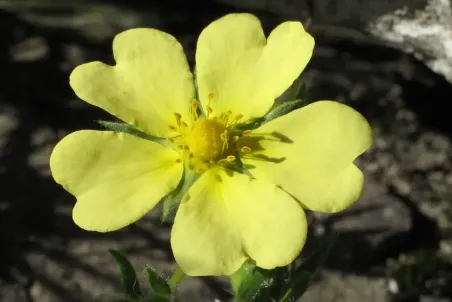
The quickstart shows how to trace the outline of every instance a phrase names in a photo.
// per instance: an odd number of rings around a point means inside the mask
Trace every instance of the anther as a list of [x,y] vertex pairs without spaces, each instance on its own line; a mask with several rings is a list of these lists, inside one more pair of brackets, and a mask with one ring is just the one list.
[[213,113],[213,109],[209,106],[207,106],[207,111],[210,115],[211,114]]
[[170,125],[169,128],[170,130],[175,131],[178,129],[174,126]]
[[190,112],[192,116],[194,119],[195,121],[198,117],[197,111],[199,103],[198,102],[196,99],[193,99],[191,103],[190,110]]
[[214,95],[213,93],[209,93],[208,96],[208,100],[209,102],[213,99]]
[[199,173],[203,172],[205,170],[201,167],[197,167],[199,168],[196,168],[196,172]]
[[181,163],[183,161],[180,159],[176,159],[176,163]]
[[235,116],[234,121],[238,121],[244,117],[242,114],[239,114]]
[[244,130],[242,134],[243,136],[247,136],[251,135],[251,130],[246,130],[245,131]]
[[241,149],[242,152],[245,153],[250,153],[252,151],[250,147],[246,146],[243,146]]
[[185,147],[184,145],[178,145],[178,148],[182,150],[186,148]]
[[232,162],[235,161],[236,158],[234,157],[236,156],[230,155],[226,157],[226,159],[228,162]]
[[180,114],[176,112],[175,111],[174,115],[176,119],[177,123],[178,127],[179,126],[181,125],[181,121],[182,117],[181,114]]
[[175,139],[174,141],[174,138],[170,138],[168,137],[166,138],[169,143],[174,143]]
[[194,158],[194,154],[193,153],[189,153],[189,157],[190,159]]

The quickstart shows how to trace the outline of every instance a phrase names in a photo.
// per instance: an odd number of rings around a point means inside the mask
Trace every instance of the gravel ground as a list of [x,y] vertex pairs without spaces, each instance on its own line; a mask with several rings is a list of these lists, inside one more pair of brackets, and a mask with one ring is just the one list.
[[[115,233],[97,234],[79,230],[71,220],[72,198],[54,183],[49,175],[48,158],[54,144],[67,133],[78,129],[97,128],[93,120],[109,118],[106,114],[77,100],[68,86],[68,75],[73,67],[83,62],[99,59],[109,62],[111,34],[136,24],[129,23],[106,34],[110,38],[105,41],[89,40],[66,28],[37,26],[17,19],[14,15],[0,11],[0,84],[0,180],[3,185],[0,195],[0,260],[0,302],[106,301],[121,294],[114,261],[106,254],[109,248],[119,249],[128,255],[138,269],[150,265],[167,274],[175,268],[168,241],[169,226],[159,224],[157,210],[138,223]],[[319,33],[314,57],[303,76],[309,88],[309,96],[311,100],[334,99],[349,104],[367,117],[375,131],[375,143],[371,151],[360,158],[358,163],[366,175],[366,187],[361,200],[349,210],[335,215],[313,215],[306,253],[310,251],[323,236],[334,230],[339,232],[340,240],[333,250],[322,275],[310,288],[303,301],[389,302],[384,268],[387,260],[420,248],[451,250],[451,239],[438,233],[449,229],[450,220],[446,215],[451,208],[452,182],[451,122],[445,107],[452,94],[452,87],[408,55],[380,46]],[[189,60],[193,60],[196,37],[203,26],[216,17],[234,9],[217,4],[208,12],[199,12],[194,15],[182,8],[174,12],[158,7],[139,24],[163,29],[175,35],[184,44]],[[183,281],[180,291],[184,301],[227,301],[229,289],[224,280],[211,278],[190,279]],[[280,21],[279,17],[257,12],[267,29]],[[190,26],[181,25],[188,20],[194,20]],[[127,11],[133,17],[133,7]]]

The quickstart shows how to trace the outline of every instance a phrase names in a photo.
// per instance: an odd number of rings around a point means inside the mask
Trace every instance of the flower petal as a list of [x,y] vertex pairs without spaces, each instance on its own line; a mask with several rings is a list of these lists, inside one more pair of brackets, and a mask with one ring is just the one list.
[[363,116],[353,109],[340,103],[329,101],[319,101],[297,110],[266,124],[254,131],[252,136],[241,141],[240,146],[248,145],[255,153],[242,156],[242,161],[256,178],[266,180],[276,184],[296,198],[305,208],[316,211],[331,212],[341,211],[354,203],[360,196],[363,185],[363,176],[361,172],[353,163],[356,157],[366,151],[372,143],[372,132],[370,126]]
[[267,269],[286,265],[292,262],[300,252],[305,242],[307,227],[306,218],[301,206],[291,197],[286,193],[272,184],[251,178],[243,174],[223,170],[222,168],[212,168],[205,173],[190,189],[179,207],[172,230],[171,241],[173,252],[177,262],[185,273],[189,275],[229,275],[235,272],[248,257],[252,258],[258,266]]
[[275,99],[287,89],[300,74],[307,64],[311,57],[314,45],[314,38],[306,32],[300,22],[285,22],[274,29],[266,41],[260,22],[255,16],[248,14],[230,14],[213,22],[203,30],[198,40],[196,56],[196,76],[198,84],[200,100],[205,107],[208,103],[208,95],[214,93],[210,105],[214,110],[213,114],[218,115],[229,110],[234,114],[243,114],[245,119],[256,118],[262,116],[269,110]]
[[103,232],[116,230],[126,226],[138,220],[148,212],[167,194],[175,189],[182,175],[182,164],[176,164],[177,153],[156,143],[125,134],[120,134],[108,131],[98,131],[85,130],[72,133],[61,140],[56,146],[51,155],[50,166],[54,179],[78,199],[73,210],[73,220],[83,229]]
[[116,66],[111,66],[98,62],[87,63],[77,67],[70,76],[70,83],[77,96],[87,102],[103,109],[141,130],[153,135],[161,137],[174,136],[168,128],[170,124],[175,124],[174,112],[180,113],[186,120],[190,118],[189,113],[190,102],[195,96],[193,81],[193,76],[190,70],[182,47],[175,38],[170,35],[154,29],[137,28],[129,30],[117,35],[113,42],[113,51],[116,62]]

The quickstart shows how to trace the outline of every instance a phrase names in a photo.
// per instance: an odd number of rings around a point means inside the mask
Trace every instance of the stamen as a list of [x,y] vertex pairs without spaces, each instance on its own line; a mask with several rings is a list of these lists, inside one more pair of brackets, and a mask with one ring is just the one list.
[[181,163],[183,161],[180,159],[176,159],[176,163]]
[[204,171],[205,170],[201,167],[197,167],[196,170],[197,173],[200,173]]
[[250,147],[246,146],[243,146],[241,149],[242,152],[245,153],[250,153],[252,151]]
[[213,93],[209,93],[207,99],[207,104],[206,108],[207,112],[207,117],[208,119],[211,113],[212,115],[213,111],[213,110],[210,105],[212,98],[213,100],[214,95]]
[[239,114],[235,116],[233,122],[237,122],[243,118],[244,116],[241,114]]
[[185,147],[184,145],[178,145],[178,148],[182,150],[186,148]]
[[226,159],[228,162],[232,162],[235,161],[236,157],[232,155],[230,155],[226,157]]
[[177,128],[174,126],[170,125],[169,128],[169,129],[173,131],[177,131]]
[[174,143],[175,139],[173,138],[168,137],[166,138],[169,143]]
[[174,115],[176,119],[177,123],[177,124],[180,128],[181,123],[182,115],[176,112],[175,111]]
[[221,135],[220,133],[220,137],[223,142],[223,146],[222,151],[223,153],[226,149],[227,151],[228,145],[228,141],[229,139],[228,134],[228,130],[226,129]]
[[247,136],[251,135],[251,130],[246,130],[245,131],[244,130],[242,134],[243,136]]
[[199,104],[199,102],[195,99],[193,99],[191,103],[190,109],[190,113],[195,121],[196,119],[197,121],[198,117],[197,111]]
[[194,158],[194,154],[193,153],[189,153],[189,158],[192,159]]

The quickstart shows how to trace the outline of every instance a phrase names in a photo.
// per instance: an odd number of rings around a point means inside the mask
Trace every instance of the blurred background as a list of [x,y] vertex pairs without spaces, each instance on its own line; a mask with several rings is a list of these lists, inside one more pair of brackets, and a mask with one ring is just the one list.
[[[66,0],[0,0],[0,302],[46,302],[105,301],[120,297],[121,290],[114,260],[106,253],[109,248],[118,249],[129,257],[139,271],[147,265],[167,274],[175,268],[168,239],[169,225],[160,224],[157,210],[138,223],[118,232],[103,234],[87,232],[76,227],[70,216],[74,199],[54,183],[49,173],[48,160],[53,146],[66,133],[80,129],[98,129],[96,119],[110,119],[107,114],[78,100],[69,87],[68,76],[74,67],[87,61],[98,60],[111,63],[111,44],[113,36],[126,29],[140,26],[157,28],[172,34],[183,44],[189,61],[193,64],[197,36],[208,23],[225,14],[233,12],[252,12],[260,18],[267,33],[279,23],[288,20],[301,20],[317,40],[314,56],[303,75],[310,100],[331,99],[346,103],[360,111],[371,122],[375,136],[374,147],[357,161],[367,177],[362,199],[348,211],[334,215],[313,215],[310,224],[310,236],[305,252],[313,250],[320,239],[333,231],[339,232],[340,237],[323,270],[304,297],[304,301],[321,302],[452,301],[452,239],[450,229],[452,218],[452,151],[451,147],[452,119],[449,103],[452,99],[452,25],[451,3],[447,0],[405,0],[383,1],[361,0],[170,0],[160,1]],[[210,278],[189,278],[182,283],[180,291],[184,301],[228,301],[230,291],[222,279]]]

